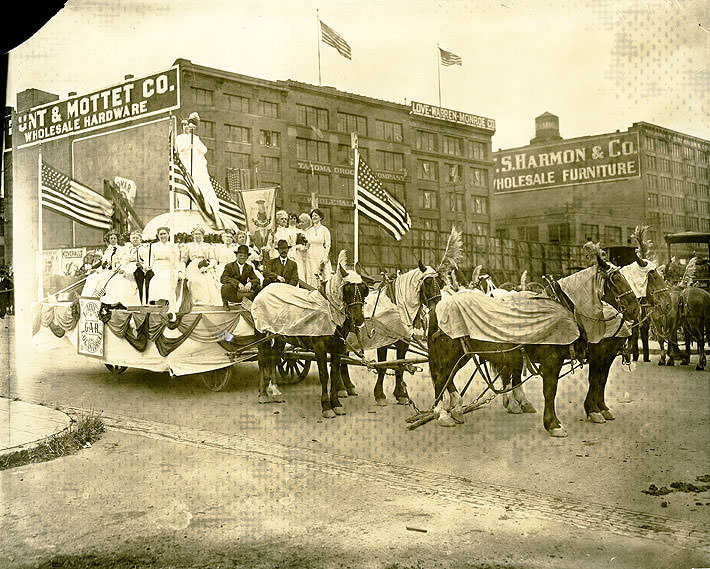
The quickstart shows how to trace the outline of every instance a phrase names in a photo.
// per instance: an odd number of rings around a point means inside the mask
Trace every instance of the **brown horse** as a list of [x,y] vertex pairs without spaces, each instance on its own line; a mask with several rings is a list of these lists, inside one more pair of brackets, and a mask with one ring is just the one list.
[[698,344],[698,362],[695,370],[703,370],[707,364],[705,352],[705,342],[710,334],[710,293],[698,287],[691,286],[684,289],[680,294],[678,311],[681,324],[685,337],[686,349],[684,361],[689,362],[690,358],[690,344],[693,339]]
[[[678,344],[678,330],[681,325],[679,307],[681,289],[666,282],[657,269],[652,269],[647,274],[647,300],[650,306],[648,312],[651,328],[660,348],[661,353],[658,365],[675,366],[675,355],[681,355]],[[683,365],[690,361],[682,360]]]
[[[584,341],[579,338],[571,345],[553,345],[547,344],[522,346],[466,338],[467,350],[476,354],[481,359],[491,362],[500,372],[505,386],[521,377],[525,358],[540,365],[545,403],[543,426],[551,436],[563,437],[568,434],[556,414],[555,401],[560,370],[565,360],[571,356],[571,349],[584,352]],[[431,310],[429,330],[429,346],[430,368],[436,394],[442,394],[446,389],[449,393],[450,401],[455,404],[461,400],[453,381],[453,376],[471,356],[465,352],[461,341],[451,338],[438,329],[436,321],[436,310]],[[590,365],[589,388],[585,402],[585,409],[588,415],[597,414],[614,419],[603,398],[609,367],[624,341],[616,338],[614,342],[604,342],[592,347],[590,358],[594,365]],[[626,320],[637,321],[640,314],[640,306],[628,283],[618,269],[608,264],[601,256],[597,255],[598,270],[603,282],[602,299],[621,312]],[[452,413],[454,420],[463,420]]]

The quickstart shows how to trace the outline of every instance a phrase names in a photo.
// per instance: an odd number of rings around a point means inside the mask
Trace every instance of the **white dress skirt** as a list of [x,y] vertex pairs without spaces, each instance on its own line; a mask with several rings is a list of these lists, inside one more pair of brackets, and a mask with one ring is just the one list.
[[[215,271],[217,263],[212,245],[205,243],[198,243],[192,242],[185,245],[182,251],[182,260],[186,265],[185,273],[192,298],[193,304],[199,305],[222,306],[221,291],[221,286]],[[203,260],[209,264],[205,267],[198,267]]]
[[145,250],[142,245],[137,248],[129,244],[124,247],[117,268],[120,270],[114,274],[106,284],[106,292],[101,298],[101,302],[110,305],[121,304],[126,307],[133,306],[140,306],[141,303],[137,285],[133,274],[137,267],[137,262],[141,262],[145,267]]
[[321,262],[325,260],[325,278],[329,277],[332,271],[329,255],[331,243],[331,238],[329,230],[324,225],[308,228],[305,234],[308,241],[308,248],[306,253],[305,266],[305,281],[312,286],[318,288],[320,283],[316,275],[319,271]]
[[114,271],[120,266],[120,261],[122,254],[122,247],[118,246],[109,246],[103,254],[100,267],[90,274],[86,279],[81,295],[90,297],[101,296],[101,292],[109,286],[113,280]]
[[178,246],[169,242],[164,244],[159,241],[151,245],[146,251],[146,257],[150,257],[149,266],[153,272],[153,276],[150,281],[148,289],[148,302],[155,302],[159,300],[167,300],[171,310],[176,310],[176,298],[177,272],[180,267],[180,252]]

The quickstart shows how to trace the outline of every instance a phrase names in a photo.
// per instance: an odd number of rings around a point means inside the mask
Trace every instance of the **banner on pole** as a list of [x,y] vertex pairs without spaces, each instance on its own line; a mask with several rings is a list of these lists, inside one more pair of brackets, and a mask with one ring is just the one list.
[[246,223],[247,229],[251,234],[253,243],[259,247],[264,246],[267,242],[269,234],[274,234],[276,229],[275,218],[275,200],[276,188],[267,188],[263,189],[258,189],[242,191],[240,193],[244,207],[244,213],[246,217]]

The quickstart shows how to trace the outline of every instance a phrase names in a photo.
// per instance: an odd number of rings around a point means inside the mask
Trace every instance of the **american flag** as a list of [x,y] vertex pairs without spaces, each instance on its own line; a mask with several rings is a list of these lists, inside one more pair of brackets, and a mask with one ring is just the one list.
[[457,65],[462,66],[462,58],[454,53],[439,48],[441,60],[442,65],[447,66]]
[[342,36],[323,22],[320,20],[321,33],[323,42],[333,47],[344,57],[350,60],[352,59],[351,50],[350,46]]
[[211,182],[219,203],[220,215],[229,219],[242,228],[246,228],[246,217],[239,206],[219,182],[214,177],[210,176]]
[[411,220],[404,206],[400,203],[385,190],[380,182],[361,156],[358,156],[357,165],[357,201],[356,206],[359,211],[378,222],[398,240],[411,228]]
[[217,225],[219,225],[217,221],[215,213],[207,203],[198,187],[195,184],[190,174],[185,167],[176,149],[173,147],[173,154],[170,163],[170,182],[174,192],[188,196],[198,207],[203,214]]
[[42,206],[51,209],[76,221],[88,226],[107,230],[112,228],[111,216],[113,212],[113,204],[102,196],[94,191],[48,165],[43,161],[41,167],[41,184]]

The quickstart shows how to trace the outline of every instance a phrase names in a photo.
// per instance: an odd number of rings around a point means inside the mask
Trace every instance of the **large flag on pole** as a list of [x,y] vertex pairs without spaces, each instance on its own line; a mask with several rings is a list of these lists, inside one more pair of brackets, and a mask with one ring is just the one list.
[[246,217],[243,211],[219,182],[214,177],[210,176],[210,179],[217,198],[219,203],[220,215],[229,219],[242,228],[246,228]]
[[439,48],[441,60],[441,64],[444,66],[448,66],[457,65],[462,66],[462,58],[459,56],[453,53],[440,48]]
[[375,221],[383,225],[385,229],[393,235],[396,240],[401,240],[402,236],[411,228],[411,220],[405,207],[386,191],[379,180],[362,158],[358,155],[357,174],[357,205],[358,211],[366,215]]
[[323,22],[319,20],[320,22],[322,41],[328,45],[332,46],[344,57],[350,60],[352,59],[351,48],[344,38],[337,32]]
[[53,210],[78,222],[91,227],[108,230],[112,227],[113,204],[101,195],[66,175],[58,171],[42,161],[41,166],[41,192],[42,206]]

